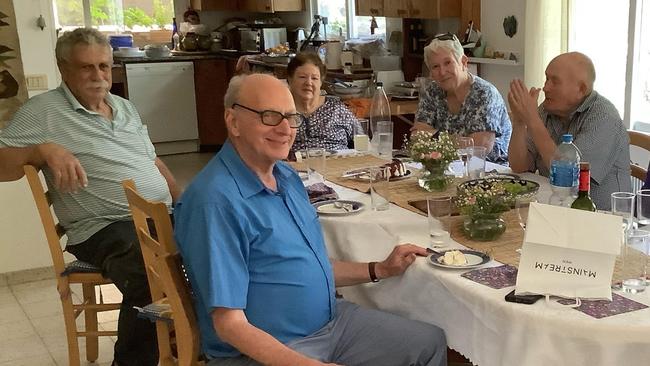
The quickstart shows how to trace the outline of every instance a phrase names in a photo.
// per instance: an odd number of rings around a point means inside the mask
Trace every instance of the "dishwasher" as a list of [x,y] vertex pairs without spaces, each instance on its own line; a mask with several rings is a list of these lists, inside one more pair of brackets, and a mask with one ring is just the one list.
[[129,100],[134,103],[141,117],[143,124],[147,125],[150,138],[156,148],[156,154],[161,155],[199,151],[199,140],[194,81],[194,70],[192,62],[160,62],[156,63],[130,63],[125,65],[126,70]]

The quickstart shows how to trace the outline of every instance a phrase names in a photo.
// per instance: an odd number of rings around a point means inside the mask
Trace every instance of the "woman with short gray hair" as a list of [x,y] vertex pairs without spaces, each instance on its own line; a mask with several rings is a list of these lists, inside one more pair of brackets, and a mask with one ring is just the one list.
[[424,61],[430,72],[430,77],[433,81],[421,96],[412,130],[423,130],[444,131],[454,134],[472,137],[476,146],[485,146],[488,153],[487,159],[493,162],[502,163],[508,160],[507,152],[512,128],[503,98],[494,85],[468,71],[468,60],[458,39],[455,35],[448,33],[436,36],[424,50]]

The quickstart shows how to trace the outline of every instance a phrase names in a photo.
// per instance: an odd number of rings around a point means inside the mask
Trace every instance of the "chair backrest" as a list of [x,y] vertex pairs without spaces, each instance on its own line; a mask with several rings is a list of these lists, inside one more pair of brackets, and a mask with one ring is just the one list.
[[65,270],[65,263],[63,255],[63,250],[61,244],[61,237],[65,234],[65,230],[62,226],[55,222],[51,209],[52,201],[50,192],[45,190],[36,168],[31,165],[25,165],[23,169],[29,185],[43,226],[53,262],[55,273],[58,278]]
[[[166,301],[171,307],[172,317],[176,338],[178,365],[194,365],[199,364],[200,350],[198,325],[188,284],[184,275],[181,258],[175,243],[171,221],[166,205],[161,202],[151,202],[139,195],[132,180],[125,180],[123,185],[132,214],[136,230],[140,243],[149,283],[153,302]],[[175,364],[169,333],[169,327],[166,322],[158,321],[157,328],[161,365]],[[153,222],[154,230],[149,226],[148,219]]]
[[[650,155],[650,134],[645,133],[638,131],[628,130],[629,137],[631,146],[636,146],[645,150]],[[641,187],[646,178],[647,174],[647,170],[645,166],[642,166],[635,162],[631,161],[630,163],[631,175],[633,178],[633,187],[635,191]]]

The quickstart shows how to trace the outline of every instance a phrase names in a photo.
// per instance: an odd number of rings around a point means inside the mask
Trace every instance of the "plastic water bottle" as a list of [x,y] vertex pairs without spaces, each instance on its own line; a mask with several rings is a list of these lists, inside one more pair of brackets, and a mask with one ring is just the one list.
[[550,169],[550,182],[552,194],[548,203],[552,205],[570,207],[575,197],[577,196],[579,171],[580,155],[578,148],[573,143],[573,136],[565,133],[562,137],[562,143],[556,149],[552,158]]
[[372,138],[370,144],[370,150],[376,153],[379,151],[380,139],[380,135],[377,131],[377,125],[379,121],[391,121],[391,115],[389,102],[383,87],[383,82],[377,82],[375,91],[371,103],[369,116],[370,122],[370,130],[372,134]]

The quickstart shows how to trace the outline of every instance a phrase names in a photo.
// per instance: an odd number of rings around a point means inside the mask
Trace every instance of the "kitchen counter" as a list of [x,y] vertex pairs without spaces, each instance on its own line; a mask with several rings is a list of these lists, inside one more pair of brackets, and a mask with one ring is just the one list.
[[122,64],[129,63],[139,63],[162,62],[167,62],[190,61],[205,59],[237,59],[243,55],[252,55],[258,53],[239,51],[225,51],[207,52],[197,52],[194,54],[187,52],[181,55],[173,55],[166,57],[154,58],[146,57],[114,57],[114,66],[118,67]]

